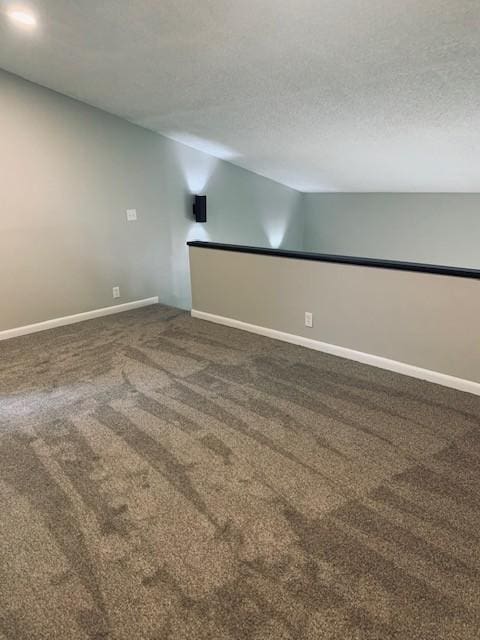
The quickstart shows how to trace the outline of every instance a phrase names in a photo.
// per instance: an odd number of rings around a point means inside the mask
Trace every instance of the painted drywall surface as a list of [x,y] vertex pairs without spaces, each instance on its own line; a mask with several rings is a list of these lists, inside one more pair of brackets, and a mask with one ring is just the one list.
[[[300,193],[228,163],[167,139],[161,138],[166,150],[161,174],[164,178],[164,195],[169,205],[172,278],[170,304],[182,307],[191,300],[187,240],[204,240],[269,247],[296,248],[303,245],[303,217],[300,209],[301,201]],[[207,224],[192,224],[192,193],[207,194]]]
[[[275,243],[280,235],[268,230],[281,219],[285,228],[283,244],[301,242],[301,224],[297,225],[300,194],[276,183],[177,143],[94,108],[0,71],[0,330],[6,329],[112,305],[112,286],[120,285],[122,296],[117,303],[158,295],[163,303],[190,308],[190,285],[186,239],[208,238],[221,241],[266,244],[270,235]],[[208,221],[206,225],[194,225],[191,213],[191,191],[208,194]],[[137,208],[138,222],[126,223],[127,208]]]
[[340,193],[302,194],[302,211],[304,218],[304,249],[310,251],[449,265],[480,269],[480,194],[438,193],[358,193],[354,194]]
[[[480,281],[463,278],[273,257],[190,247],[193,291],[193,309],[367,353],[480,383],[478,320],[480,316]],[[304,315],[306,311],[313,312],[313,328],[305,328]]]

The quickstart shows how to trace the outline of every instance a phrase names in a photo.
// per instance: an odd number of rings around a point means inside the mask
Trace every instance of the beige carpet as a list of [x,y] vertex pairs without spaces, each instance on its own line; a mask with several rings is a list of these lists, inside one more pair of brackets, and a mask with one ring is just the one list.
[[477,640],[480,636],[480,398],[475,397],[202,321],[171,308],[157,306],[0,343],[0,640],[181,640],[324,640]]

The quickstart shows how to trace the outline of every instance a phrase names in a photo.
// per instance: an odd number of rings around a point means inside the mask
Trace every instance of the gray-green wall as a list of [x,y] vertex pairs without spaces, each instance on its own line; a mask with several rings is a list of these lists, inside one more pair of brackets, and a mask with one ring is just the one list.
[[[299,210],[300,194],[276,183],[177,143],[94,108],[0,71],[0,301],[0,330],[112,305],[112,286],[119,285],[122,293],[119,303],[158,295],[163,302],[186,308],[190,307],[190,293],[187,239],[205,239],[262,245],[281,242],[283,247],[302,244],[303,226]],[[191,191],[205,192],[208,196],[208,223],[196,226],[191,220]],[[126,223],[127,208],[137,208],[139,220],[135,223]]]
[[[424,262],[480,268],[480,194],[301,194],[269,180],[158,135],[99,110],[23,80],[0,70],[0,295],[0,330],[112,305],[112,286],[119,285],[123,294],[118,303],[159,295],[162,302],[185,308],[191,307],[187,239],[197,239]],[[208,193],[208,223],[195,226],[191,216],[191,193]],[[137,208],[139,219],[137,223],[126,223],[126,208]]]
[[480,269],[480,194],[438,193],[325,193],[321,194],[302,194],[302,211],[304,219],[304,249],[310,251],[459,266]]

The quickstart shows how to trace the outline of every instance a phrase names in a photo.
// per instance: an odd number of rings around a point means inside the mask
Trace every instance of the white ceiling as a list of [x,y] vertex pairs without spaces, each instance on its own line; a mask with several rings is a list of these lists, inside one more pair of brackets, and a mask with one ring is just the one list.
[[[38,14],[39,28],[34,33],[15,28],[0,14],[0,67],[221,157],[246,168],[303,191],[480,191],[480,0],[30,0],[24,0]],[[20,3],[0,0],[2,8]]]

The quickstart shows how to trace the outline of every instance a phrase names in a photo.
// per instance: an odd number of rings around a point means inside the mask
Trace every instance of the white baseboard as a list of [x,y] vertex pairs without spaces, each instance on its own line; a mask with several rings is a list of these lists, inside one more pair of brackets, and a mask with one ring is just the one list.
[[191,313],[192,317],[243,330],[253,333],[301,346],[387,370],[411,377],[420,379],[476,395],[480,395],[480,383],[460,378],[382,357],[319,341],[301,336],[251,324],[234,319],[192,309]]
[[7,330],[0,332],[0,340],[4,340],[25,335],[80,322],[87,320],[119,313],[130,310],[159,303],[158,297],[144,299],[80,313],[68,316],[53,319]]

